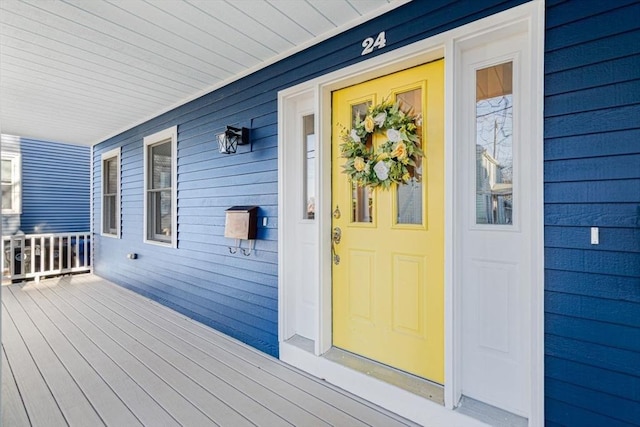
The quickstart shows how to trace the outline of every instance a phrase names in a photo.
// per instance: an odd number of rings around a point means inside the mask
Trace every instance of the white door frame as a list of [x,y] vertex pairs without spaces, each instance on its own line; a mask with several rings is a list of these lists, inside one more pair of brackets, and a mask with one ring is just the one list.
[[[278,96],[278,129],[279,209],[280,214],[278,234],[279,273],[279,326],[280,358],[285,361],[402,415],[419,422],[461,422],[458,414],[451,411],[458,403],[460,396],[460,341],[459,320],[456,315],[459,305],[458,291],[455,285],[455,258],[453,213],[455,208],[453,191],[455,187],[454,158],[456,131],[454,98],[456,99],[454,83],[459,69],[460,46],[476,37],[484,37],[490,33],[495,37],[508,36],[517,27],[527,29],[530,41],[532,70],[531,89],[535,106],[529,119],[532,124],[532,140],[536,142],[535,171],[536,189],[531,208],[540,213],[535,220],[532,246],[534,275],[531,296],[531,391],[529,426],[544,426],[544,381],[543,290],[544,286],[543,241],[543,74],[544,0],[535,0],[528,3],[415,43],[317,78],[280,92]],[[441,57],[445,58],[445,321],[445,409],[437,405],[362,374],[355,373],[319,356],[331,349],[332,337],[330,229],[331,225],[331,91],[424,63]],[[289,102],[304,93],[312,93],[316,110],[317,155],[316,206],[319,278],[317,332],[314,338],[314,353],[303,351],[286,342],[290,337],[287,332],[296,329],[286,322],[291,320],[287,313],[288,289],[295,284],[288,283],[286,268],[293,260],[283,258],[286,252],[285,227],[292,218],[285,217],[288,187],[282,178],[286,165],[285,154],[289,141],[286,137],[287,106]],[[463,424],[474,424],[468,418]]]

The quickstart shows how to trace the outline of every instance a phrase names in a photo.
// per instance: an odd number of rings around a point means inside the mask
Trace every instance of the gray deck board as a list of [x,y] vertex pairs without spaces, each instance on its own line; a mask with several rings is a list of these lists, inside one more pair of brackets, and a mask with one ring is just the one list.
[[7,357],[3,359],[3,425],[63,426],[67,425],[152,426],[178,425],[191,426],[275,426],[284,425],[307,426],[391,426],[414,425],[398,416],[360,399],[137,294],[89,274],[47,280],[25,286],[12,285],[3,289],[3,311],[2,338]]
[[[145,350],[141,344],[127,338],[125,334],[119,334],[116,328],[106,327],[99,317],[95,317],[78,302],[61,297],[58,290],[41,287],[39,290],[43,296],[61,308],[67,318],[83,330],[92,330],[91,339],[121,367],[126,373],[146,390],[180,425],[212,425],[212,420],[175,388],[181,388],[187,392],[195,393],[195,388],[189,386],[185,377],[175,375],[175,370],[169,365],[155,358]],[[164,368],[165,372],[160,373]]]
[[5,426],[29,426],[29,421],[22,398],[16,384],[10,365],[7,360],[4,348],[2,348],[2,365],[3,369],[2,376],[2,417],[0,420],[0,425]]
[[65,336],[55,324],[45,313],[32,297],[33,293],[26,293],[14,288],[4,293],[3,298],[15,298],[29,314],[32,321],[45,338],[57,357],[74,379],[75,383],[80,387],[88,400],[93,406],[106,425],[124,425],[133,427],[142,425],[140,422],[109,385],[82,355],[78,352],[79,348],[73,346],[81,343],[73,343],[69,337]]
[[[161,334],[166,338],[161,343],[156,340],[156,346],[170,346],[183,354],[187,358],[199,360],[202,368],[226,380],[242,393],[251,395],[267,408],[288,414],[288,421],[295,425],[299,425],[313,421],[313,425],[342,425],[357,426],[366,424],[344,412],[335,410],[335,407],[302,390],[298,393],[291,393],[291,384],[266,372],[260,367],[239,358],[237,354],[215,345],[196,335],[185,335],[186,331],[165,317],[152,312],[144,311],[146,309],[131,303],[126,299],[122,299],[117,310],[120,314],[128,316],[130,322],[149,331],[152,335]],[[111,296],[101,294],[99,289],[95,289],[96,298],[105,304]],[[259,424],[274,425],[263,420],[256,420]],[[182,361],[176,362],[185,365]],[[86,288],[81,292],[87,292]]]
[[[16,384],[19,390],[31,423],[35,426],[50,426],[55,427],[68,425],[62,413],[48,386],[25,343],[20,335],[12,317],[8,314],[7,303],[3,301],[2,324],[2,338],[8,361],[11,365]],[[3,292],[6,300],[7,293]]]
[[116,361],[93,341],[93,333],[92,329],[82,330],[67,318],[60,308],[47,299],[41,296],[39,290],[33,289],[26,291],[55,326],[60,329],[77,350],[80,355],[94,368],[114,392],[130,409],[144,425],[160,425],[175,426],[179,425],[151,396],[120,367]]
[[[190,341],[207,353],[223,356],[225,352],[232,356],[230,363],[244,369],[251,367],[275,381],[282,381],[297,390],[297,394],[306,399],[317,399],[321,400],[330,406],[368,425],[400,426],[411,425],[409,421],[400,418],[379,407],[372,411],[371,404],[292,367],[280,362],[274,363],[272,358],[237,341],[227,336],[198,323],[195,328],[191,326],[192,321],[184,316],[168,317],[163,315],[164,311],[173,312],[169,309],[161,306],[159,310],[152,310],[146,300],[137,298],[130,299],[128,295],[133,293],[125,288],[111,289],[108,283],[97,283],[91,291],[104,292],[101,297],[116,298],[123,304],[129,304],[131,309],[147,318],[152,318],[164,328],[181,337],[188,336]],[[337,423],[333,425],[346,425]]]
[[53,395],[57,396],[56,401],[67,423],[74,425],[85,424],[95,426],[105,425],[74,379],[52,349],[47,341],[18,300],[14,296],[15,289],[2,295],[7,304],[13,304],[15,308],[11,313],[12,320],[16,326],[43,378],[47,384]]
[[[231,395],[231,401],[243,406],[250,405],[253,401],[240,394],[233,396],[231,387],[225,387],[224,383],[208,376],[208,372],[202,369],[188,369],[195,367],[192,361],[184,357],[165,344],[166,339],[159,340],[155,337],[164,335],[149,331],[145,331],[133,322],[129,322],[117,312],[111,311],[103,304],[92,299],[91,295],[79,293],[80,298],[67,287],[59,287],[42,291],[47,296],[53,298],[52,294],[71,305],[103,332],[130,352],[141,364],[134,368],[141,369],[143,365],[183,396],[201,412],[208,417],[209,421],[202,419],[183,419],[182,423],[193,423],[197,425],[214,422],[233,426],[252,425],[247,419],[217,398],[213,392],[218,392],[227,396]],[[289,425],[284,420],[266,409],[260,414],[268,425]],[[185,404],[190,415],[195,412]],[[142,323],[145,319],[139,319]]]

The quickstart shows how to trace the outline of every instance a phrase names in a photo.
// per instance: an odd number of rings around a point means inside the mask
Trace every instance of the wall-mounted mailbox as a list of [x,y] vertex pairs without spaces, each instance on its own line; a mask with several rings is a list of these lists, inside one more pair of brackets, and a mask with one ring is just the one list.
[[225,231],[224,236],[228,238],[250,240],[256,239],[257,233],[257,216],[258,206],[234,206],[226,210]]

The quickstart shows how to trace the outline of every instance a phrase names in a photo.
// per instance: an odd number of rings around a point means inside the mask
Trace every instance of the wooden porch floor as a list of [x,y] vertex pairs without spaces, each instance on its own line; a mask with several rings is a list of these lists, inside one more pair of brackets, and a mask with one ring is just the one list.
[[156,303],[95,276],[87,274],[47,280],[36,284],[2,286],[2,426],[178,426],[285,426],[401,426],[414,424],[313,377]]

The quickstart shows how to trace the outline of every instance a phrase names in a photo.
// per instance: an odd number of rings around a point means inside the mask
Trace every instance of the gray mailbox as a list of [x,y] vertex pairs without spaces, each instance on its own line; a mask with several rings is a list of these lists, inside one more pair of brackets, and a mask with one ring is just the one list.
[[225,231],[224,236],[228,238],[250,240],[256,239],[257,233],[257,216],[258,206],[233,206],[226,210]]

